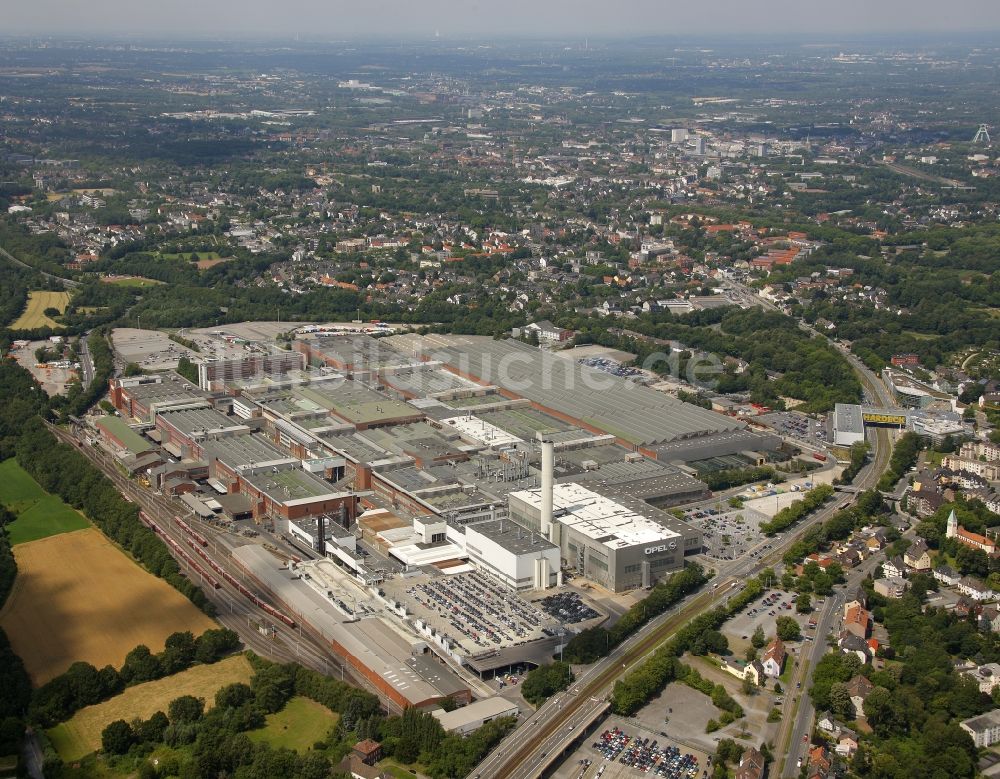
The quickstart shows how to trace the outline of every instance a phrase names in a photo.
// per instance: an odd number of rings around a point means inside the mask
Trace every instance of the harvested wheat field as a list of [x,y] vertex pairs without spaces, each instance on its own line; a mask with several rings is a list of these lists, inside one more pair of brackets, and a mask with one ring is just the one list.
[[129,722],[136,718],[147,719],[158,710],[166,712],[169,703],[177,697],[188,695],[204,699],[208,709],[214,704],[215,693],[224,686],[240,682],[249,683],[254,671],[244,655],[236,655],[212,665],[198,665],[169,677],[128,688],[122,693],[102,703],[83,708],[69,720],[48,731],[51,741],[62,759],[67,762],[78,760],[101,748],[101,732],[110,722],[121,719]]
[[187,629],[197,635],[218,625],[166,583],[145,571],[95,529],[89,528],[17,545],[14,550],[18,568],[14,589],[0,617],[0,623],[37,686],[64,672],[74,661],[86,661],[99,668],[109,664],[120,667],[127,653],[138,644],[146,644],[154,653],[162,650],[167,635]]
[[70,301],[70,293],[57,291],[31,291],[29,295],[26,309],[9,328],[13,330],[26,329],[36,329],[45,327],[56,328],[62,327],[56,322],[43,313],[49,308],[55,308],[61,313],[65,311]]

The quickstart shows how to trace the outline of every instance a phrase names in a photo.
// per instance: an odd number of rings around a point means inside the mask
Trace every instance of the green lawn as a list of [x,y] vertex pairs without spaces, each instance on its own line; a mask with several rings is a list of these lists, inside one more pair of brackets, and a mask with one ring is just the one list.
[[17,519],[7,526],[11,544],[14,545],[88,527],[90,523],[85,517],[63,502],[59,497],[46,493],[13,458],[0,463],[0,502],[18,515]]
[[385,758],[377,763],[376,767],[382,771],[389,774],[397,779],[412,779],[425,776],[423,767],[418,764],[414,764],[412,770],[395,761],[393,758]]
[[315,742],[323,740],[331,728],[335,726],[339,716],[322,705],[304,697],[296,696],[291,699],[281,711],[266,717],[266,723],[264,727],[247,733],[248,737],[255,742],[265,741],[273,747],[284,747],[302,753],[310,750]]
[[222,259],[222,255],[214,251],[209,252],[194,252],[172,253],[157,253],[157,258],[169,260],[189,260],[192,255],[197,255],[198,260],[211,260]]
[[110,282],[111,283],[118,286],[131,287],[140,287],[138,288],[153,286],[164,283],[158,280],[140,277],[130,277],[126,278],[115,279]]

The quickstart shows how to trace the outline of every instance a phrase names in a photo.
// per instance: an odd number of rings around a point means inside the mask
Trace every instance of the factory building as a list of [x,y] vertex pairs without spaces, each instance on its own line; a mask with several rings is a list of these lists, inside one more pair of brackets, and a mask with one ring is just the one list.
[[509,520],[497,520],[472,524],[465,527],[464,543],[469,563],[512,589],[521,590],[542,590],[561,584],[559,548],[537,532],[531,531]]
[[267,377],[281,377],[293,371],[301,370],[304,366],[305,358],[303,354],[293,351],[279,351],[268,354],[251,354],[242,358],[226,359],[208,359],[197,364],[199,385],[205,391],[218,391],[235,382]]
[[581,575],[614,592],[650,586],[665,575],[683,567],[685,555],[702,551],[702,537],[700,531],[638,500],[622,496],[617,498],[595,491],[577,483],[554,484],[553,443],[544,441],[542,448],[542,478],[540,488],[512,492],[508,496],[510,518],[530,531],[538,532],[559,547],[562,561]]
[[157,414],[164,411],[197,408],[208,408],[211,404],[208,399],[208,395],[176,374],[168,373],[163,375],[151,376],[119,377],[110,379],[110,398],[113,405],[126,419],[131,418],[143,423],[152,424]]

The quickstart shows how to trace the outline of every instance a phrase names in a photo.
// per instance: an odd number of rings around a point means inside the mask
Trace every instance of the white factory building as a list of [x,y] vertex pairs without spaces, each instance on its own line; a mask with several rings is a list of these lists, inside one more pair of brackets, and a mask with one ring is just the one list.
[[469,561],[473,566],[515,590],[544,589],[561,584],[560,559],[559,547],[544,538],[539,532],[529,530],[509,520],[494,520],[465,526],[465,546]]
[[575,483],[553,484],[552,444],[542,443],[542,483],[540,488],[513,492],[508,496],[510,519],[549,538],[557,546],[566,565],[587,578],[615,592],[650,586],[659,578],[682,567],[685,555],[702,551],[702,536],[699,530],[641,501],[631,501],[625,496],[611,497]]

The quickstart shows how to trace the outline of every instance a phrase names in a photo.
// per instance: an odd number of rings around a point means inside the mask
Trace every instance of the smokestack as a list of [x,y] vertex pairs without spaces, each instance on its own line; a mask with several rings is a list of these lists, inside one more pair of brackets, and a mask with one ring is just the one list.
[[541,456],[542,471],[541,492],[541,513],[540,528],[542,536],[547,539],[551,539],[551,527],[553,516],[554,454],[554,444],[550,441],[543,441]]

